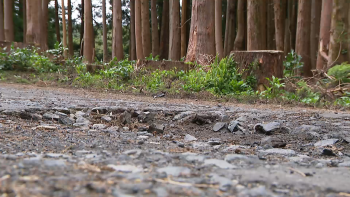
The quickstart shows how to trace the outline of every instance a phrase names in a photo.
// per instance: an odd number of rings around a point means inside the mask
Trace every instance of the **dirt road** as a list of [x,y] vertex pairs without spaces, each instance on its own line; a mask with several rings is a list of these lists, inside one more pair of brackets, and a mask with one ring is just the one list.
[[175,99],[146,97],[71,89],[66,89],[7,84],[0,83],[0,196],[171,196],[350,196],[350,113],[305,108],[259,105],[252,106],[230,103],[220,103]]

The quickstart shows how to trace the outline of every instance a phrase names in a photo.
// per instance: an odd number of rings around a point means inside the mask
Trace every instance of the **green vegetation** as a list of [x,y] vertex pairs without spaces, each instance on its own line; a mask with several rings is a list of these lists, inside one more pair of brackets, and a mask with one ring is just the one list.
[[333,67],[328,70],[328,75],[333,76],[338,80],[345,83],[350,83],[350,64],[349,64],[346,62],[340,65],[337,65]]
[[[319,88],[323,85],[329,87],[334,81],[327,79],[316,85],[302,79],[298,79],[293,75],[295,69],[302,67],[301,59],[293,51],[288,55],[284,63],[286,78],[280,79],[273,76],[268,80],[270,85],[262,92],[255,91],[257,84],[255,77],[246,71],[241,71],[237,68],[237,64],[232,57],[225,58],[220,61],[217,57],[211,65],[205,66],[194,64],[192,69],[186,72],[181,70],[156,70],[152,71],[144,69],[135,70],[134,66],[136,62],[125,59],[120,61],[114,59],[108,63],[96,62],[105,68],[92,73],[88,72],[86,65],[81,57],[77,57],[63,61],[61,59],[61,55],[64,50],[62,46],[56,43],[55,48],[40,54],[36,48],[16,49],[12,47],[9,53],[0,52],[0,81],[5,81],[10,80],[17,83],[34,83],[40,80],[45,81],[54,81],[59,84],[87,88],[111,89],[126,92],[135,92],[154,93],[162,91],[171,94],[193,93],[198,94],[206,92],[210,93],[213,97],[232,98],[242,101],[271,101],[281,103],[302,103],[309,106],[339,106],[350,107],[350,93],[345,91],[345,93],[334,98],[327,98]],[[335,77],[337,84],[348,77],[348,64],[342,64],[331,69],[328,74]],[[147,60],[158,60],[158,57],[149,56]]]

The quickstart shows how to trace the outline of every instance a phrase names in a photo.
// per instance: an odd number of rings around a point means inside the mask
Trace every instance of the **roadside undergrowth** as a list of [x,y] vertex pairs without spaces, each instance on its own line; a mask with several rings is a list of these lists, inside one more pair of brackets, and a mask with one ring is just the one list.
[[[210,66],[204,66],[194,63],[193,68],[187,72],[175,69],[171,70],[160,70],[134,69],[135,62],[125,59],[120,61],[116,59],[104,64],[104,69],[91,73],[87,71],[87,66],[80,56],[63,61],[61,55],[64,49],[57,43],[53,49],[40,54],[36,48],[19,49],[11,48],[10,52],[0,52],[0,81],[29,84],[35,84],[47,86],[63,86],[116,91],[125,93],[142,94],[157,96],[166,96],[178,98],[190,98],[207,100],[234,101],[244,103],[273,103],[299,105],[317,107],[350,109],[350,92],[349,87],[350,65],[346,63],[333,67],[326,73],[317,73],[311,78],[302,78],[295,73],[303,67],[301,57],[292,52],[287,55],[284,64],[284,74],[285,78],[281,79],[274,77],[268,80],[270,84],[261,92],[256,91],[256,78],[252,75],[238,69],[233,57],[228,57],[221,60],[216,58]],[[148,60],[158,60],[158,57],[149,56]],[[100,66],[103,62],[97,62]]]

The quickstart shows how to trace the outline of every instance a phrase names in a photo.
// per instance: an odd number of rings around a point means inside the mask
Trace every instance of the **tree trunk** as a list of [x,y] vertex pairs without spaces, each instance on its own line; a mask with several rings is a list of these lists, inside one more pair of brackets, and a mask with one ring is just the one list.
[[180,24],[180,5],[179,0],[170,0],[169,2],[170,16],[170,21],[169,26],[170,30],[169,41],[169,59],[174,60],[180,60],[181,56],[181,40],[180,35],[181,37]]
[[160,42],[160,59],[168,59],[169,47],[169,0],[164,0],[163,2],[162,21],[161,27]]
[[259,0],[260,4],[260,11],[259,9],[260,16],[260,28],[261,36],[260,34],[261,40],[261,50],[266,50],[267,48],[267,0]]
[[[66,16],[65,9],[64,0],[61,0],[62,12],[62,19],[63,35],[63,45],[64,49],[68,48],[67,47],[67,38],[66,23]],[[67,51],[65,49],[63,55],[65,59],[66,57],[67,59]]]
[[152,54],[154,57],[158,55],[159,55],[159,37],[158,24],[157,15],[156,0],[151,0],[151,10],[152,28]]
[[[56,38],[59,43],[61,43],[60,33],[59,20],[59,13],[58,0],[55,0],[55,26],[56,34]],[[27,13],[29,12],[27,9]],[[29,2],[28,0],[27,5]],[[28,16],[27,19],[28,21]]]
[[130,3],[130,7],[131,11],[130,16],[131,14],[130,31],[130,58],[131,60],[135,60],[137,59],[136,52],[136,48],[135,31],[135,0],[131,0]]
[[136,47],[137,59],[141,60],[145,58],[143,51],[142,35],[141,18],[141,0],[135,0],[135,29]]
[[[24,0],[22,1],[23,5],[22,3],[23,9],[23,43],[26,43],[26,39],[27,25],[27,16],[26,12],[27,14],[26,7],[26,0]],[[2,0],[1,1],[2,3]]]
[[123,49],[122,30],[122,13],[121,6],[122,8],[121,1],[122,0],[113,0],[113,29],[112,54],[113,58],[116,57],[118,61],[124,60],[123,59]]
[[88,63],[93,63],[94,61],[94,55],[93,57],[94,49],[93,45],[94,46],[93,24],[92,19],[93,21],[92,14],[92,9],[91,0],[84,0],[84,39],[83,46],[84,44],[83,51],[83,55],[85,59]]
[[264,1],[258,0],[248,0],[248,4],[247,7],[248,11],[247,13],[248,17],[247,22],[247,49],[248,51],[253,50],[263,50],[264,48],[264,40],[266,40],[266,37],[263,37],[263,35],[267,35],[262,32],[262,25],[261,23],[263,19],[261,18],[262,14],[260,12],[263,6]]
[[107,52],[107,34],[106,17],[106,0],[102,0],[102,15],[103,31],[103,61],[105,64],[108,60],[107,59],[108,50]]
[[4,41],[5,40],[4,27],[4,13],[3,4],[3,0],[0,0],[0,41]]
[[274,4],[275,22],[276,42],[276,49],[282,51],[284,51],[284,38],[285,32],[284,34],[285,26],[285,12],[286,6],[285,8],[286,2],[285,0],[274,0]]
[[236,31],[236,17],[235,19],[237,9],[236,8],[236,0],[227,0],[226,20],[225,37],[224,43],[225,41],[224,48],[224,56],[228,56],[233,49],[234,47],[234,42]]
[[274,4],[273,0],[268,0],[267,11],[267,49],[270,50],[274,50],[276,49],[275,32],[275,23]]
[[243,50],[244,49],[245,33],[245,17],[244,10],[245,0],[238,0],[237,13],[237,35],[234,44],[234,49],[235,51],[239,50]]
[[286,56],[291,50],[291,45],[290,41],[291,37],[291,33],[289,27],[291,22],[292,8],[292,1],[290,0],[288,1],[287,2],[287,17],[285,21],[285,28],[284,45],[284,52]]
[[151,53],[151,40],[150,29],[149,10],[149,0],[141,0],[141,12],[142,30],[142,34],[143,52],[145,57],[148,57]]
[[80,14],[81,18],[80,33],[80,47],[81,47],[80,51],[80,55],[83,56],[83,44],[82,44],[84,36],[84,6],[85,8],[84,4],[84,0],[81,0],[81,12]]
[[320,21],[322,6],[322,0],[312,0],[311,21],[310,43],[310,45],[311,63],[312,69],[315,69],[316,67],[316,63],[318,51],[319,39],[320,25]]
[[41,0],[29,0],[31,1],[27,1],[27,8],[26,6],[27,12],[27,19],[28,23],[27,28],[27,33],[26,38],[28,43],[33,43],[39,47],[42,41],[41,32],[41,24],[42,18],[41,14],[42,10],[41,8],[42,2]]
[[215,20],[214,22],[215,8],[215,2],[211,0],[192,0],[192,11],[191,24],[190,37],[186,59],[186,62],[193,62],[197,61],[200,65],[207,65],[211,64],[215,56],[215,32],[214,28]]
[[290,0],[288,1],[292,1],[292,11],[290,24],[289,29],[290,33],[291,32],[290,36],[291,35],[290,39],[291,47],[294,51],[296,48],[296,35],[298,12],[297,3],[298,5],[298,0]]
[[[222,37],[222,0],[215,0],[215,35],[216,51],[218,56],[220,60],[225,56],[223,48]],[[232,36],[234,39],[234,36],[233,35],[229,35]],[[232,40],[231,38],[230,40]]]
[[304,63],[303,70],[302,68],[303,72],[302,74],[300,69],[298,73],[308,77],[312,76],[311,68],[310,49],[310,31],[311,25],[310,27],[311,19],[311,1],[299,0],[298,9],[298,20],[297,24],[296,45],[296,53],[301,56]]
[[349,0],[333,0],[333,7],[331,23],[330,37],[329,58],[327,68],[327,70],[333,66],[337,64],[339,64],[346,61],[346,54],[343,54],[342,51],[346,46],[347,25],[347,19],[349,10],[348,1]]
[[181,19],[181,57],[185,57],[186,56],[187,48],[187,24],[186,26],[187,18],[187,0],[182,0],[182,4]]
[[73,32],[72,15],[72,11],[71,0],[68,0],[68,43],[69,57],[73,57],[74,56],[73,41]]
[[49,21],[48,14],[48,5],[49,1],[47,0],[42,0],[42,28],[41,35],[42,41],[41,46],[43,50],[47,50],[48,48],[48,19]]
[[4,24],[5,40],[11,42],[15,41],[14,40],[14,29],[13,12],[13,6],[14,8],[13,0],[4,0]]
[[318,51],[317,62],[316,69],[320,70],[324,70],[327,68],[323,66],[326,65],[328,61],[328,54],[330,38],[330,30],[331,26],[332,10],[333,0],[323,0],[322,3],[321,21],[320,22],[319,45],[320,47]]

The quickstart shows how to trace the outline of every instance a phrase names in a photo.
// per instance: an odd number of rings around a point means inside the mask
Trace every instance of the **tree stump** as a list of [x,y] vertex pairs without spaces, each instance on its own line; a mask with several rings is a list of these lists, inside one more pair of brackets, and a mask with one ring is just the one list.
[[239,71],[243,72],[243,77],[245,78],[251,74],[255,76],[257,80],[258,89],[262,91],[266,87],[270,85],[268,80],[265,78],[270,78],[271,80],[272,76],[279,78],[283,78],[283,63],[284,55],[283,51],[265,50],[259,51],[234,51],[230,53],[233,55],[235,60],[238,64]]

